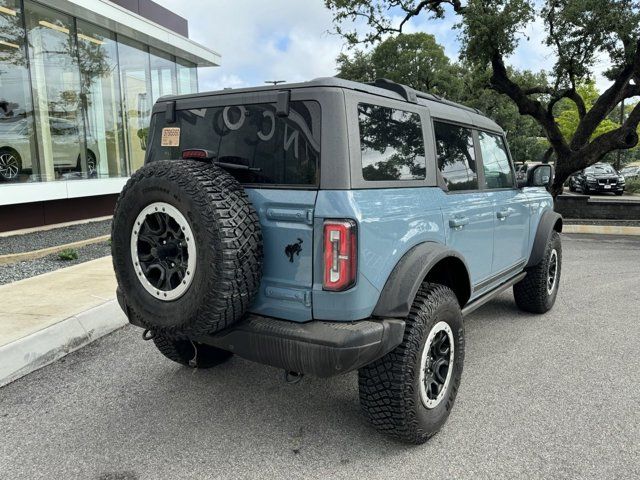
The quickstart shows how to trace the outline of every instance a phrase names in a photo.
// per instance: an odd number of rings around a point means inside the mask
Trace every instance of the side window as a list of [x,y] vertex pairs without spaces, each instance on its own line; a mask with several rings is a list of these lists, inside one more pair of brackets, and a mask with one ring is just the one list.
[[426,171],[426,164],[423,133],[419,114],[391,108],[359,103],[358,108],[362,169],[363,178],[367,181],[412,180],[418,180],[425,179]]
[[477,171],[472,132],[470,128],[439,122],[434,122],[434,126],[439,169],[449,190],[473,190],[478,188]]
[[479,143],[482,155],[485,184],[487,189],[510,188],[514,187],[513,174],[503,138],[501,136],[480,131],[479,134]]

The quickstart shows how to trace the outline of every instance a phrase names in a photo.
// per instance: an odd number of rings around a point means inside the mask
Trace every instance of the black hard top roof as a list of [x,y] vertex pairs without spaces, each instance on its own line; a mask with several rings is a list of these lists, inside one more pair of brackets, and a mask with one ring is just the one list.
[[321,77],[309,81],[296,83],[283,83],[276,85],[269,85],[239,88],[229,88],[221,90],[174,96],[166,96],[159,98],[158,102],[170,101],[180,99],[205,97],[213,95],[238,94],[256,92],[289,90],[294,89],[326,87],[339,88],[357,91],[398,100],[425,105],[435,103],[468,112],[476,121],[481,119],[480,123],[485,124],[493,129],[502,130],[497,124],[488,118],[479,110],[454,102],[433,94],[417,91],[407,86],[384,79],[379,79],[373,84],[368,84],[346,80],[335,77]]

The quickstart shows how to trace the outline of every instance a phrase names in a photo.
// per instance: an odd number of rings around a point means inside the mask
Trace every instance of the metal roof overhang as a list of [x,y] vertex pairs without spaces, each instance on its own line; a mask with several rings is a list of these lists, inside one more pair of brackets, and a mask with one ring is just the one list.
[[221,59],[220,54],[118,5],[105,0],[93,0],[89,2],[85,0],[48,0],[47,5],[74,16],[106,28],[117,33],[142,42],[158,49],[187,60],[201,67],[219,66]]

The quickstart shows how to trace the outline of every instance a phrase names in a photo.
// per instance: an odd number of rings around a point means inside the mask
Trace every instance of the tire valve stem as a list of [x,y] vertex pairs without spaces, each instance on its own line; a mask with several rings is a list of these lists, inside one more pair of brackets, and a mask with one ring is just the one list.
[[144,341],[148,341],[153,339],[155,337],[155,333],[153,331],[149,329],[145,329],[142,334],[142,337]]
[[299,383],[302,379],[304,375],[303,373],[293,371],[289,371],[285,370],[284,373],[284,378],[286,383],[291,384],[295,384]]

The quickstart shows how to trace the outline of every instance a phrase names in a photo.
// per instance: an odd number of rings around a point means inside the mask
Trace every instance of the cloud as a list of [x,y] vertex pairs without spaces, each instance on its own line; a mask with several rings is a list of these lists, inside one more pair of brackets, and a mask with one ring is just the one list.
[[333,76],[336,72],[335,59],[342,49],[342,39],[327,32],[332,28],[331,13],[325,8],[322,0],[293,1],[289,0],[271,0],[267,2],[256,0],[155,0],[189,21],[190,38],[222,54],[221,66],[203,69],[199,73],[201,89],[206,90],[263,84],[264,80],[284,80],[291,82],[307,80],[320,76]]
[[[222,54],[222,66],[203,69],[199,72],[201,90],[214,90],[223,88],[261,85],[267,80],[303,81],[322,76],[336,75],[336,56],[345,49],[341,38],[328,32],[333,28],[331,12],[324,6],[324,0],[187,0],[154,0],[189,20],[190,35],[192,39]],[[517,49],[506,61],[515,68],[535,71],[552,69],[555,59],[552,49],[545,45],[545,25],[539,17],[524,30]],[[419,16],[406,25],[406,33],[421,31],[433,34],[452,60],[458,59],[460,51],[459,31],[453,28],[458,20],[449,7],[444,19],[431,19],[426,16]],[[610,83],[601,75],[608,65],[608,58],[598,58],[594,71],[597,85],[602,91]],[[400,19],[400,12],[392,12],[396,25]],[[364,28],[359,22],[357,29]]]

